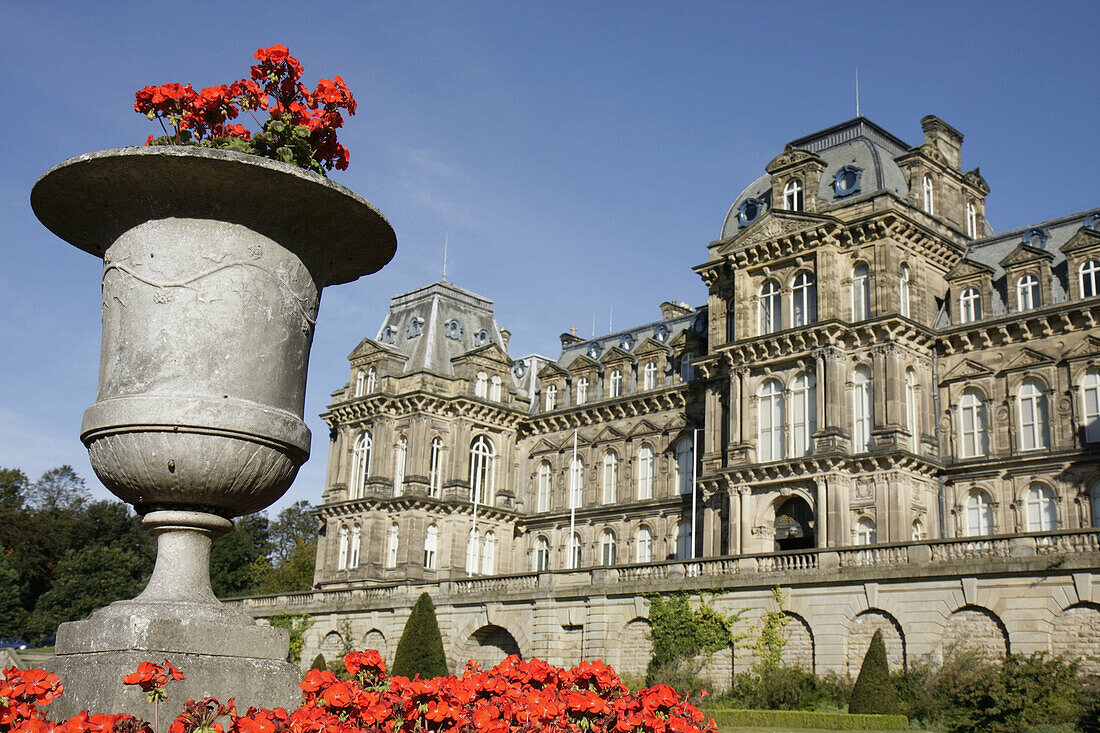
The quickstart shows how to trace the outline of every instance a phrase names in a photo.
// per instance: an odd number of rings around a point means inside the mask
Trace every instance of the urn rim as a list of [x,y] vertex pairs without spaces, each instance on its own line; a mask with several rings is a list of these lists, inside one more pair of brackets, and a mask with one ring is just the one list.
[[77,156],[54,166],[38,180],[31,192],[31,207],[38,218],[53,233],[78,248],[100,257],[121,234],[146,221],[169,218],[216,219],[244,225],[273,239],[300,256],[323,286],[350,282],[379,270],[394,257],[398,243],[392,226],[374,206],[353,191],[321,175],[286,163],[234,151],[188,146],[142,146],[102,150]]

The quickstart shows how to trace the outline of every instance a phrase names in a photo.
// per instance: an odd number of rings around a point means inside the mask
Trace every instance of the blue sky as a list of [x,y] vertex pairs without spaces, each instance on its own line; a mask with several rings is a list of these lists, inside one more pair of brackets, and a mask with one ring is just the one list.
[[326,431],[316,416],[347,377],[346,356],[362,337],[375,335],[391,296],[439,278],[444,236],[450,241],[449,281],[494,299],[498,323],[512,331],[511,355],[556,354],[557,336],[571,326],[606,333],[612,307],[616,329],[657,319],[661,300],[705,301],[705,289],[690,268],[703,260],[730,203],[787,141],[854,117],[854,68],[859,67],[862,113],[912,145],[921,142],[919,118],[934,113],[965,133],[964,168],[979,167],[992,188],[986,214],[998,232],[1100,205],[1097,84],[1099,3],[1036,2],[584,2],[106,3],[0,1],[0,87],[8,101],[0,118],[0,315],[6,347],[0,353],[0,466],[21,468],[33,477],[56,464],[71,463],[103,497],[78,438],[81,413],[95,398],[99,345],[99,261],[54,237],[34,219],[27,200],[34,180],[52,165],[83,152],[144,142],[154,125],[132,111],[133,92],[145,85],[175,81],[203,86],[245,77],[255,48],[281,42],[303,61],[307,82],[341,73],[360,103],[340,137],[351,151],[351,168],[332,176],[376,204],[392,223],[400,240],[396,259],[381,273],[325,291],[311,359],[305,416],[314,434],[313,456],[284,500],[319,500],[325,473]]

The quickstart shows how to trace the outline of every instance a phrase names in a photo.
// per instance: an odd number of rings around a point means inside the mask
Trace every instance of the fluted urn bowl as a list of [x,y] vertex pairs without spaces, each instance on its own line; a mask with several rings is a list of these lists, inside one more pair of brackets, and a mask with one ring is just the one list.
[[266,508],[286,491],[309,452],[310,432],[302,420],[308,356],[322,288],[377,271],[394,256],[397,241],[392,227],[368,201],[321,175],[251,155],[194,147],[136,147],[100,151],[70,159],[48,171],[32,189],[31,204],[38,218],[59,237],[103,259],[101,357],[97,401],[85,412],[81,433],[96,474],[111,491],[143,512],[181,509],[233,517]]

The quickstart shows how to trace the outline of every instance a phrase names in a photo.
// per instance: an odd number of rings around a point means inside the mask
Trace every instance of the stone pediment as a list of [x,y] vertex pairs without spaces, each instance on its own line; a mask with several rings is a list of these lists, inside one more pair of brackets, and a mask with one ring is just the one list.
[[510,367],[513,361],[495,342],[491,342],[482,346],[473,349],[451,359],[451,361],[457,363],[468,360],[471,361],[485,361]]
[[656,340],[652,337],[648,337],[634,348],[634,354],[639,357],[644,355],[667,354],[669,348],[667,344]]
[[394,348],[369,338],[364,338],[348,356],[348,360],[356,360],[376,354],[381,353],[390,356],[399,355]]
[[826,221],[832,221],[831,217],[824,217],[801,212],[794,212],[781,209],[769,209],[755,221],[723,242],[712,255],[711,259],[719,259],[722,255],[797,232],[814,228]]
[[1066,359],[1077,359],[1085,357],[1091,357],[1100,356],[1100,338],[1089,335],[1086,340],[1070,351],[1066,355]]
[[1002,372],[1030,368],[1036,366],[1053,364],[1055,360],[1046,354],[1028,347],[1024,347],[1020,353],[1006,365]]
[[613,426],[607,425],[600,430],[592,440],[593,443],[600,443],[620,440],[625,438],[626,434],[618,430]]
[[958,281],[978,277],[984,275],[992,275],[994,271],[992,267],[976,261],[964,258],[951,269],[945,277],[949,281]]
[[627,434],[629,437],[648,436],[659,434],[662,430],[655,424],[645,419],[643,419],[630,429]]
[[1096,249],[1100,249],[1100,232],[1082,227],[1064,244],[1059,249],[1064,253],[1078,252]]
[[568,376],[568,371],[564,370],[554,362],[547,362],[545,366],[537,373],[538,379],[551,379],[559,377]]
[[812,161],[824,166],[820,157],[815,152],[800,148],[796,148],[788,144],[781,153],[771,160],[765,167],[765,171],[771,174],[784,169]]
[[941,382],[948,383],[965,380],[970,380],[993,376],[993,372],[986,367],[975,361],[967,359],[958,364],[942,377]]
[[[678,333],[674,338],[669,341],[669,346],[676,351],[680,351],[701,345],[704,340],[701,336],[690,331],[690,329],[685,328]],[[696,353],[696,357],[702,354]]]
[[[545,438],[541,438],[532,448],[531,452],[535,454],[558,453],[565,444],[557,445]],[[571,444],[572,437],[570,434],[569,439]]]
[[600,363],[583,353],[575,357],[568,367],[568,372],[578,372],[588,370],[599,370]]
[[599,362],[606,365],[625,362],[633,362],[635,358],[634,355],[618,346],[613,346],[606,351],[600,359]]
[[1044,259],[1048,261],[1053,260],[1053,254],[1048,251],[1040,249],[1024,243],[1020,243],[1004,258],[999,263],[1002,267],[1007,269],[1015,265],[1027,264]]

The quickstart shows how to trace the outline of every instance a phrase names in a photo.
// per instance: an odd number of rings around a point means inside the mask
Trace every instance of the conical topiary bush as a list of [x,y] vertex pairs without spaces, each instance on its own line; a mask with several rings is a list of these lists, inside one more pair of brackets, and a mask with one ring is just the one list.
[[314,659],[310,669],[323,670],[327,670],[327,663],[323,655],[319,653]]
[[391,672],[394,676],[405,676],[411,678],[418,674],[425,679],[449,674],[433,603],[427,593],[422,593],[413,607],[405,626],[397,648]]
[[900,714],[896,690],[889,674],[885,645],[883,639],[882,630],[878,629],[874,633],[870,645],[862,663],[849,703],[849,714]]

